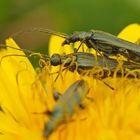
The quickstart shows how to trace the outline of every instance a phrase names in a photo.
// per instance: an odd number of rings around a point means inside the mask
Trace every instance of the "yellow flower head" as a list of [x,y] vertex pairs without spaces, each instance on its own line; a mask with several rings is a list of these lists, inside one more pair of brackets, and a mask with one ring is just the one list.
[[[72,72],[67,69],[63,70],[64,64],[55,68],[48,63],[45,62],[46,66],[43,68],[36,71],[33,68],[23,52],[19,50],[17,50],[10,48],[0,50],[0,87],[1,91],[0,98],[0,139],[3,140],[15,139],[24,140],[32,139],[37,140],[43,140],[47,139],[52,140],[60,139],[71,140],[124,140],[133,139],[137,140],[140,139],[140,121],[139,117],[140,109],[140,81],[138,78],[118,77],[114,74],[112,77],[108,77],[102,80],[100,77],[94,77],[87,72],[86,74],[82,75],[76,71]],[[136,24],[128,26],[118,37],[134,42],[139,41],[140,34],[136,33],[136,37],[133,32],[140,30],[140,26]],[[54,54],[54,51],[57,47],[57,53],[62,47],[58,45],[64,40],[55,36],[51,38],[50,47],[50,55]],[[6,45],[19,48],[12,38],[6,39]],[[73,51],[69,45],[63,52],[68,53],[72,53]],[[59,97],[58,101],[54,97],[54,92]],[[133,36],[128,39],[127,37],[131,35]],[[133,72],[129,72],[133,75]],[[97,69],[95,69],[97,73]],[[102,73],[102,69],[100,69]]]

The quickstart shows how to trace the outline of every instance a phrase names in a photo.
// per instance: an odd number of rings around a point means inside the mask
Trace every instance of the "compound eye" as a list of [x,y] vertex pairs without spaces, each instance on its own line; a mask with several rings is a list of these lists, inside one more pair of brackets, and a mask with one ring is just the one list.
[[51,63],[51,65],[56,66],[61,64],[61,58],[59,54],[53,54],[50,61]]
[[65,44],[75,43],[75,42],[80,40],[79,36],[80,35],[76,33],[74,34],[70,37],[65,40],[62,44],[62,46],[67,45]]
[[65,44],[70,44],[71,42],[71,38],[67,38],[62,44],[62,46],[67,45]]

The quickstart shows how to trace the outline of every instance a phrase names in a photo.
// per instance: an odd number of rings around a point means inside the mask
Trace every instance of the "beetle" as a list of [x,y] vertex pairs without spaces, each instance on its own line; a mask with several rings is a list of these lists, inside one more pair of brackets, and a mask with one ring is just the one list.
[[[113,76],[114,72],[117,67],[119,63],[117,60],[100,56],[95,56],[94,54],[85,52],[78,52],[67,54],[62,55],[58,54],[53,54],[50,58],[48,55],[42,54],[38,55],[38,54],[28,50],[15,48],[10,46],[2,45],[0,46],[4,48],[6,48],[7,47],[19,50],[19,51],[23,51],[27,54],[25,55],[23,55],[25,57],[37,56],[40,60],[41,59],[45,60],[45,63],[49,61],[51,65],[52,66],[56,66],[63,65],[64,67],[64,69],[62,70],[68,69],[73,72],[75,70],[76,70],[81,74],[87,74],[87,71],[96,68],[101,68],[103,73],[102,74],[94,72],[96,73],[93,74],[92,72],[94,78],[104,79],[105,78],[109,76]],[[135,63],[126,61],[122,61],[122,67],[124,71],[124,75],[126,70],[126,69],[131,70],[135,70],[140,69],[140,65]],[[10,54],[12,55],[9,55],[1,57],[4,58],[8,56],[12,56],[14,55],[18,56],[23,56],[22,55]],[[121,71],[118,71],[117,76],[121,76]],[[139,79],[139,72],[137,72],[136,75]],[[44,66],[44,63],[41,65]],[[129,77],[131,77],[130,75]]]
[[[53,54],[50,59],[50,61],[49,59],[51,65],[56,66],[61,65],[61,64],[67,69],[68,69],[73,72],[73,71],[77,70],[78,72],[78,73],[82,74],[86,74],[87,70],[92,70],[92,69],[97,67],[98,68],[102,68],[104,72],[104,75],[102,75],[102,79],[103,78],[107,77],[107,74],[109,70],[112,71],[114,71],[116,68],[118,64],[118,62],[112,59],[104,59],[103,57],[99,56],[97,56],[97,57],[90,53],[78,52],[76,53],[74,53],[63,55],[62,56],[58,54]],[[94,77],[96,77],[96,74],[98,73],[94,73]]]
[[71,117],[74,113],[76,108],[79,106],[86,96],[88,94],[89,90],[89,83],[84,80],[78,80],[70,86],[64,93],[57,102],[51,114],[50,118],[47,123],[46,123],[44,127],[44,131],[43,133],[44,137],[48,138],[52,132],[56,129],[62,124],[68,121],[67,119]]
[[[109,76],[113,76],[114,71],[116,68],[118,64],[118,63],[116,60],[110,59],[104,58],[100,56],[97,56],[97,57],[90,53],[79,52],[75,53],[68,54],[62,55],[58,54],[54,54],[50,57],[47,55],[43,55],[45,54],[38,55],[37,53],[31,52],[27,50],[24,49],[24,50],[16,48],[10,47],[12,46],[1,45],[2,48],[9,48],[16,49],[20,51],[24,51],[26,55],[19,55],[13,54],[7,55],[2,57],[1,60],[8,56],[18,56],[27,57],[36,56],[40,58],[38,59],[43,59],[43,63],[41,63],[43,67],[47,64],[48,61],[51,65],[52,66],[57,66],[62,65],[64,66],[62,70],[63,72],[66,68],[67,69],[73,72],[73,71],[77,70],[78,73],[82,75],[90,75],[99,80],[103,79]],[[105,82],[103,81],[104,84],[113,90],[115,88],[113,88]],[[92,71],[93,68],[97,68],[96,72]],[[60,74],[58,74],[55,79],[55,81],[58,79],[59,75]],[[92,70],[90,71],[87,73],[88,70]],[[45,60],[45,64],[44,62]]]
[[[76,70],[81,74],[86,74],[88,70],[91,70],[95,68],[96,69],[101,68],[101,69],[103,72],[103,74],[98,73],[98,71],[94,73],[90,73],[94,75],[92,76],[95,78],[103,79],[109,76],[113,76],[114,73],[119,63],[117,60],[109,58],[107,58],[100,56],[96,56],[90,53],[82,52],[76,52],[78,53],[74,53],[62,55],[58,54],[54,54],[46,59],[43,60],[48,61],[49,61],[52,66],[57,66],[62,64],[65,68],[64,69],[66,68],[73,72],[75,70]],[[122,61],[122,67],[124,71],[124,74],[126,74],[126,71],[129,70],[135,70],[140,69],[140,65],[135,63],[126,61]],[[121,71],[118,71],[117,76],[121,76]],[[137,77],[139,77],[139,73],[136,73]]]
[[101,54],[106,57],[113,56],[120,54],[127,58],[129,60],[136,62],[140,62],[140,45],[138,45],[116,37],[117,36],[112,35],[112,34],[97,30],[92,30],[88,32],[77,32],[73,33],[70,37],[67,37],[62,44],[62,46],[63,46],[67,44],[74,43],[78,41],[82,41],[81,42],[86,44],[88,48],[92,48],[96,50],[99,54]]
[[44,62],[50,62],[51,66],[55,66],[62,65],[62,63],[64,67],[70,69],[68,70],[73,71],[77,68],[77,71],[84,70],[88,70],[92,69],[92,68],[97,66],[98,67],[102,67],[104,69],[113,69],[117,67],[118,63],[115,59],[105,58],[101,56],[96,56],[93,54],[85,52],[79,52],[67,54],[62,55],[54,53],[51,57],[47,55],[43,54],[39,54],[32,51],[31,51],[24,49],[16,48],[9,46],[1,44],[0,47],[4,49],[8,48],[15,49],[21,51],[22,51],[26,54],[24,55],[20,55],[12,54],[1,57],[4,58],[8,56],[20,56],[27,57],[36,56],[40,58],[38,59],[42,59],[46,61]]

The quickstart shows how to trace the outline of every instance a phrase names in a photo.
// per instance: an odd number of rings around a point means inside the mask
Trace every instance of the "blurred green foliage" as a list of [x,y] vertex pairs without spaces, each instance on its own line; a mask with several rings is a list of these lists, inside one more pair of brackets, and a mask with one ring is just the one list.
[[[30,28],[31,27],[35,27],[46,28],[70,34],[74,31],[79,30],[83,30],[87,31],[91,29],[97,29],[112,33],[116,35],[127,25],[131,23],[140,23],[140,0],[29,0],[21,0],[23,1],[15,0],[0,0],[0,37],[1,43],[10,35],[21,30]],[[49,35],[39,33],[26,33],[22,35],[17,36],[15,39],[21,46],[29,49],[38,50],[43,52],[47,50],[48,39]]]

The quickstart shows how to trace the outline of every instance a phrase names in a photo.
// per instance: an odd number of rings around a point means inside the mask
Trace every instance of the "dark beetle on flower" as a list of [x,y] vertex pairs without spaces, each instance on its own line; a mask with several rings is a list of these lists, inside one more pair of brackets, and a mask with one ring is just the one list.
[[[93,77],[96,78],[103,79],[110,76],[113,76],[114,73],[119,64],[119,63],[117,60],[109,58],[107,58],[100,56],[96,56],[90,53],[80,52],[76,52],[78,53],[74,53],[62,55],[58,54],[54,54],[50,57],[44,59],[45,61],[49,61],[52,66],[55,66],[62,65],[67,69],[68,69],[73,72],[75,70],[76,70],[81,74],[87,74],[88,69],[89,71],[90,72],[91,69],[91,73],[88,74],[93,74]],[[121,61],[122,65],[121,66],[123,70],[124,74],[124,76],[127,72],[127,70],[136,70],[140,68],[140,65],[132,62],[125,61]],[[122,71],[117,71],[117,76],[123,76],[122,73]],[[100,69],[101,71],[96,71],[98,72],[92,73],[92,70],[97,70],[95,69]],[[140,73],[136,72],[136,77],[139,78],[140,74]],[[100,74],[100,72],[102,71],[104,73]],[[128,77],[132,77],[130,74]]]
[[59,125],[68,121],[68,117],[69,119],[73,114],[74,113],[76,108],[80,105],[82,101],[86,96],[87,95],[89,90],[89,86],[87,82],[83,80],[78,80],[70,86],[60,98],[57,102],[51,114],[50,118],[47,123],[46,123],[44,127],[44,131],[43,133],[44,137],[48,138],[53,131],[59,126],[61,126]]
[[[53,54],[50,58],[48,55],[42,54],[38,55],[37,53],[27,50],[14,48],[10,46],[2,45],[0,46],[4,48],[6,48],[7,47],[19,50],[20,51],[24,51],[26,55],[22,55],[25,57],[27,57],[36,56],[40,58],[38,59],[42,59],[46,62],[45,63],[49,62],[51,65],[52,66],[56,66],[63,65],[64,69],[62,71],[66,69],[67,69],[73,72],[73,71],[77,70],[80,74],[87,74],[88,69],[90,71],[91,69],[91,73],[88,73],[94,76],[92,77],[99,79],[103,79],[110,76],[114,76],[113,75],[119,63],[116,59],[107,58],[102,56],[95,56],[94,54],[90,53],[82,52],[78,52],[67,54],[62,55],[58,54]],[[126,71],[129,70],[136,70],[140,69],[140,65],[136,63],[132,62],[125,61],[121,61],[122,65],[121,65],[123,70],[123,74],[126,74]],[[23,56],[21,55],[12,54],[12,55],[3,56],[2,59],[8,56]],[[122,73],[122,71],[117,71],[117,76],[123,76]],[[95,70],[96,68],[101,70],[101,71],[98,71],[94,73],[93,73],[92,72],[93,68]],[[134,72],[136,73],[136,77],[138,78],[140,77],[140,73],[138,72]],[[102,71],[104,73],[100,74],[100,72]],[[129,75],[130,78],[134,76]],[[42,65],[44,66],[45,64],[43,63]]]
[[127,58],[129,61],[140,62],[140,45],[135,44],[122,39],[118,38],[115,36],[109,33],[97,30],[92,30],[88,32],[76,32],[71,36],[66,38],[62,45],[63,46],[67,44],[74,43],[78,41],[81,41],[81,43],[85,43],[86,44],[88,48],[92,48],[94,49],[100,54],[106,57],[111,56],[115,56],[119,54],[120,54]]

